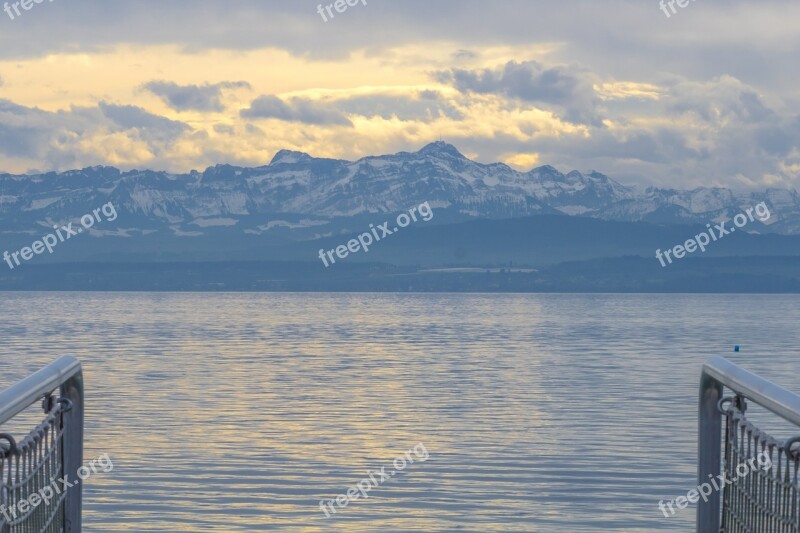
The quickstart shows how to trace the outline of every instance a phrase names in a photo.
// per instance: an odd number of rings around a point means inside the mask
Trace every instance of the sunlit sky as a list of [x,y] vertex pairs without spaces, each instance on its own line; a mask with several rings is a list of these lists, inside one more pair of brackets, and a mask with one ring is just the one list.
[[183,172],[220,163],[266,165],[280,148],[299,150],[318,156],[350,159],[414,149],[442,138],[480,162],[501,161],[521,170],[548,163],[562,169],[599,170],[625,183],[664,186],[798,187],[800,180],[800,88],[797,60],[800,55],[800,2],[762,0],[755,2],[696,0],[667,18],[657,1],[365,0],[324,22],[314,1],[58,0],[38,4],[16,16],[0,13],[0,170],[17,173],[107,165]]

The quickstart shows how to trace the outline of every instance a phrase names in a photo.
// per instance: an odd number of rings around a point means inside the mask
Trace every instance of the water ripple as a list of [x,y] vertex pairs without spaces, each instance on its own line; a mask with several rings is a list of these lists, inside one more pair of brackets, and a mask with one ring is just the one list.
[[[7,311],[0,322],[0,372],[3,387],[62,354],[75,354],[84,362],[88,388],[86,459],[108,452],[114,460],[115,471],[89,479],[85,491],[86,531],[303,531],[470,531],[481,532],[686,531],[693,528],[692,509],[666,520],[657,509],[658,500],[677,497],[694,487],[697,387],[701,362],[719,353],[796,391],[800,360],[796,355],[800,298],[790,296],[579,295],[469,295],[0,293]],[[431,457],[412,466],[328,520],[317,502],[331,499],[421,441]],[[730,353],[734,343],[743,345],[742,353]]]

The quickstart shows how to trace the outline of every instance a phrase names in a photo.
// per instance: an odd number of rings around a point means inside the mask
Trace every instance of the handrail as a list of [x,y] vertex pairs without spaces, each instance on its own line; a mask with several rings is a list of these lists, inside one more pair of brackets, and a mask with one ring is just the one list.
[[800,426],[800,396],[742,368],[717,355],[704,364],[704,373],[705,373],[728,388],[790,422]]
[[[734,392],[763,407],[788,421],[800,426],[800,396],[760,377],[736,365],[721,356],[715,356],[704,364],[700,382],[698,430],[698,486],[704,483],[711,477],[718,477],[721,472],[722,417],[717,404],[722,398],[723,387],[727,387]],[[697,533],[718,533],[720,528],[721,514],[720,493],[716,491],[709,496],[707,501],[698,501],[697,510]]]
[[[75,479],[79,469],[83,463],[84,414],[84,383],[81,363],[75,357],[65,356],[19,382],[0,393],[0,424],[4,423],[25,410],[46,395],[58,389],[60,397],[70,401],[70,409],[62,414],[64,430],[62,443],[63,471],[64,478]],[[77,483],[67,489],[63,505],[64,533],[80,533],[82,528],[82,484]]]
[[71,356],[65,356],[8,388],[0,393],[0,424],[6,422],[29,407],[44,395],[53,391],[58,388],[64,383],[81,372],[81,363],[75,358]]

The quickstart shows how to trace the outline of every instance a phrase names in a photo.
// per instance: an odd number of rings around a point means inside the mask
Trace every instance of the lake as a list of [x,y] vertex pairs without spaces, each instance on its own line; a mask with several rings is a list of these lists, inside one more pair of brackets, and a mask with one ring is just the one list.
[[[665,519],[657,502],[683,495],[695,486],[698,379],[702,361],[719,354],[792,390],[800,391],[800,297],[775,295],[254,294],[100,293],[0,293],[5,312],[0,322],[0,385],[5,386],[66,353],[83,361],[87,388],[86,460],[109,453],[115,470],[89,478],[84,490],[85,531],[236,532],[261,531],[461,531],[480,532],[687,531],[693,528],[694,508]],[[430,458],[416,462],[328,519],[320,509],[319,500],[331,500],[421,442]]]

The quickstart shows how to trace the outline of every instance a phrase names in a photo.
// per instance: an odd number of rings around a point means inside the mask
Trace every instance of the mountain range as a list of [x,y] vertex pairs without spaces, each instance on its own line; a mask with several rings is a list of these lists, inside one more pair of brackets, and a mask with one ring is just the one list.
[[28,175],[0,174],[0,237],[13,238],[19,232],[27,234],[77,217],[111,201],[121,213],[114,226],[94,229],[94,237],[130,237],[156,232],[182,238],[198,237],[213,231],[264,236],[271,242],[306,240],[328,236],[349,230],[342,220],[376,218],[426,202],[438,213],[437,222],[524,217],[534,215],[576,215],[607,220],[664,224],[698,224],[725,219],[764,201],[773,215],[766,223],[753,225],[747,230],[765,233],[800,234],[800,197],[796,190],[772,189],[749,192],[718,188],[677,189],[628,187],[597,171],[563,173],[551,166],[541,166],[523,173],[501,163],[482,164],[465,157],[453,145],[440,141],[427,145],[417,152],[365,157],[356,161],[312,157],[304,152],[280,150],[268,165],[256,167],[221,165],[181,174],[150,170],[121,171],[112,167],[92,167],[79,170]]
[[[0,252],[21,250],[54,231],[53,226],[67,224],[112,202],[116,216],[106,216],[85,233],[12,269],[0,262],[0,290],[401,291],[718,292],[800,292],[800,200],[795,190],[735,191],[723,188],[700,188],[689,191],[626,186],[596,171],[563,173],[549,165],[522,172],[500,163],[484,164],[468,159],[450,144],[435,141],[416,152],[367,157],[354,161],[320,158],[289,150],[279,151],[268,165],[256,167],[220,165],[183,174],[105,167],[27,175],[0,174]],[[655,249],[667,250],[706,230],[706,223],[726,220],[764,202],[772,215],[763,223],[757,218],[735,233],[665,268],[655,257]],[[334,250],[366,230],[426,202],[433,213],[372,246],[368,253],[355,253],[331,266],[317,258],[320,250]]]

